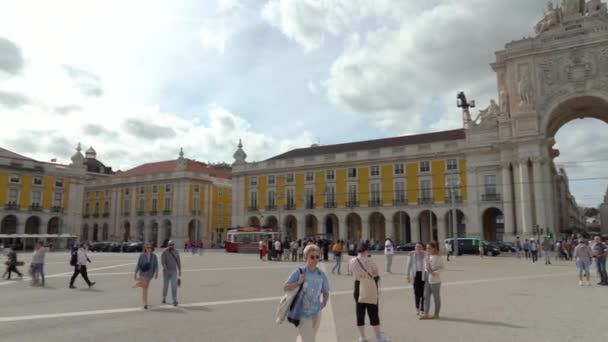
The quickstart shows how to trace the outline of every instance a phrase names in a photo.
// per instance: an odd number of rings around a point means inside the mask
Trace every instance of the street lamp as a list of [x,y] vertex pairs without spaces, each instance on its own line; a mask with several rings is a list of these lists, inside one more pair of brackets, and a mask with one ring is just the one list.
[[454,255],[457,256],[459,255],[459,251],[457,237],[458,239],[457,227],[456,202],[456,191],[459,186],[459,181],[453,183],[448,181],[446,184],[446,188],[448,188],[451,204],[451,220],[452,232],[454,244],[453,251],[454,249]]

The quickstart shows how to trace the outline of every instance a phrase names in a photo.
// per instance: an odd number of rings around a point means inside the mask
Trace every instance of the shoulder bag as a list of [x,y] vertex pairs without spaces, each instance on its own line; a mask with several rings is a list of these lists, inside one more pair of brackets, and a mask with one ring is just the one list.
[[[299,326],[301,317],[304,310],[303,306],[304,292],[302,291],[303,287],[303,282],[299,287],[299,288],[296,294],[290,304],[289,309],[287,316],[287,320],[295,326],[297,327]],[[298,268],[301,275],[303,273],[302,268]]]
[[356,259],[363,270],[368,274],[370,278],[364,278],[359,280],[359,290],[358,303],[371,304],[378,304],[378,289],[377,284],[373,276],[367,271],[358,257]]
[[[177,258],[170,250],[169,252],[176,262],[176,263],[178,266],[178,272],[179,270],[180,265],[181,265],[177,259]],[[178,277],[177,282],[177,286],[180,287],[181,287],[181,277]]]

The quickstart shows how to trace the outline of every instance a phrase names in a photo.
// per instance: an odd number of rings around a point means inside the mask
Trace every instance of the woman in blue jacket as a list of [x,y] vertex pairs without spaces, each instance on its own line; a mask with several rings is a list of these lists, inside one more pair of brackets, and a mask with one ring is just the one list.
[[140,255],[135,270],[134,278],[137,282],[132,288],[141,287],[142,289],[142,298],[144,305],[144,309],[148,309],[148,288],[151,280],[158,277],[158,263],[157,256],[153,252],[152,246],[150,243],[146,243],[143,251]]

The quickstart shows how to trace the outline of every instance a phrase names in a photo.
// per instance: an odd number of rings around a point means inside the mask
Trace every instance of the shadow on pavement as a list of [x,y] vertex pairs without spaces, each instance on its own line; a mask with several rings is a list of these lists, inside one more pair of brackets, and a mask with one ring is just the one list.
[[191,307],[183,307],[184,310],[189,311],[199,311],[210,312],[214,311],[211,308],[202,306],[193,306]]
[[440,321],[460,323],[464,323],[482,325],[501,327],[520,329],[521,329],[526,327],[522,326],[511,324],[501,322],[489,321],[485,321],[472,319],[452,318],[447,317],[442,317],[441,316]]

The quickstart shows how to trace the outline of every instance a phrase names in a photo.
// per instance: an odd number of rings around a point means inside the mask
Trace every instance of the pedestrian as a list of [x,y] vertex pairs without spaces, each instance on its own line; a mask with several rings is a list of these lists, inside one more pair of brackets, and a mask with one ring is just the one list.
[[265,261],[266,255],[267,257],[268,251],[267,244],[263,242],[262,247],[260,260]]
[[270,238],[267,241],[268,257],[268,261],[272,261],[274,257],[275,252],[274,245],[274,239]]
[[329,252],[330,244],[329,240],[323,240],[322,243],[323,257],[323,261],[326,262],[329,260]]
[[13,272],[17,274],[21,280],[23,278],[23,274],[17,269],[17,265],[18,267],[24,263],[18,261],[16,250],[15,246],[13,245],[10,249],[8,255],[7,254],[8,261],[6,262],[7,268],[4,274],[3,275],[3,279],[7,274],[7,279],[9,280],[11,279],[11,275]]
[[282,245],[280,240],[278,239],[277,238],[274,242],[274,247],[276,255],[275,257],[275,261],[281,261],[282,259]]
[[293,262],[297,262],[298,260],[298,241],[294,240],[290,243],[291,261]]
[[337,269],[337,275],[341,274],[341,267],[342,251],[343,249],[341,240],[339,240],[332,246],[332,251],[334,255],[335,263],[334,267],[332,269],[332,274],[336,272]]
[[33,254],[31,263],[32,275],[32,285],[36,285],[45,286],[45,278],[44,269],[45,255],[47,250],[44,246],[42,241],[38,241],[35,246],[35,250]]
[[537,242],[533,239],[531,239],[530,242],[530,251],[532,259],[532,262],[535,263],[538,259],[538,246]]
[[[441,298],[440,294],[441,280],[441,272],[443,269],[443,263],[439,254],[438,245],[434,242],[432,242],[427,245],[427,254],[425,258],[425,276],[426,274],[424,293],[424,313],[420,318],[421,320],[434,319],[438,319],[441,307]],[[435,310],[433,316],[429,316],[431,299],[432,295]]]
[[263,255],[264,257],[263,250],[264,245],[265,247],[265,242],[261,239],[258,244],[259,252],[259,256],[260,260],[263,260]]
[[74,272],[70,280],[69,288],[73,289],[77,288],[74,285],[75,280],[79,274],[80,274],[90,288],[95,285],[95,282],[91,282],[88,277],[87,270],[87,263],[90,263],[91,261],[88,257],[86,252],[87,246],[85,243],[81,243],[81,244],[77,251],[76,258],[76,262],[74,266]]
[[290,243],[288,239],[286,238],[285,238],[282,245],[283,257],[283,261],[290,261],[291,254]]
[[544,237],[542,243],[541,242],[541,247],[545,264],[546,265],[550,265],[551,263],[551,252],[553,245],[551,241],[548,238]]
[[392,263],[394,252],[394,243],[391,237],[388,237],[385,241],[384,248],[384,252],[386,259],[386,272],[388,273],[392,273],[391,266],[392,268]]
[[148,290],[151,279],[158,277],[158,263],[157,256],[153,252],[152,243],[146,243],[143,250],[138,259],[135,270],[134,278],[137,282],[132,288],[141,287],[142,289],[142,300],[144,305],[144,309],[148,309]]
[[200,257],[203,254],[204,242],[201,240],[198,245],[199,255]]
[[413,277],[414,280],[413,287],[414,290],[415,305],[418,316],[422,315],[424,308],[424,296],[425,278],[424,263],[425,257],[424,248],[422,242],[418,242],[415,246],[415,250],[409,253],[406,271],[407,279],[407,283],[410,284]]
[[303,241],[299,240],[298,247],[298,260],[300,261],[304,261],[304,245],[305,243]]
[[[297,325],[300,339],[301,342],[315,342],[317,332],[319,328],[321,320],[321,312],[326,305],[329,299],[329,282],[326,274],[317,267],[320,259],[320,248],[316,245],[310,244],[303,250],[304,259],[306,263],[306,267],[294,270],[287,280],[283,287],[283,291],[292,291],[301,286],[303,295],[303,309]],[[321,294],[323,299],[321,300]]]
[[187,253],[188,251],[188,249],[189,241],[188,241],[184,243],[184,252]]
[[519,235],[517,238],[516,236],[516,240],[514,244],[515,252],[517,259],[520,259],[521,257],[521,253],[522,247]]
[[166,299],[169,283],[171,286],[171,292],[174,306],[178,306],[177,295],[177,289],[180,285],[181,281],[181,261],[178,250],[173,247],[175,246],[173,241],[169,241],[168,247],[161,255],[161,263],[163,270],[162,304],[166,304]]
[[525,259],[528,260],[530,257],[530,242],[527,240],[525,240],[523,246]]
[[191,244],[191,251],[193,257],[196,254],[197,250],[197,245],[196,241],[192,241]]
[[579,285],[582,286],[583,284],[583,277],[587,278],[586,285],[591,287],[590,276],[590,266],[592,261],[593,253],[592,249],[587,245],[584,239],[579,239],[579,244],[575,247],[574,252],[574,257],[579,273]]
[[446,256],[446,260],[449,261],[452,254],[452,243],[448,241],[445,242]]
[[480,240],[479,241],[479,248],[478,246],[479,255],[482,259],[483,258],[485,254],[484,241]]
[[[365,314],[367,311],[368,318],[376,336],[376,341],[383,342],[389,341],[386,337],[382,335],[379,316],[379,304],[378,285],[380,277],[378,268],[373,259],[368,257],[368,249],[367,244],[363,244],[357,249],[358,255],[349,262],[349,269],[353,276],[354,280],[354,296],[356,307],[356,321],[360,342],[367,341],[365,334]],[[362,295],[367,294],[369,289],[372,293],[370,298],[362,298]]]
[[605,245],[600,236],[596,236],[594,239],[595,245],[594,243],[593,249],[594,255],[596,262],[597,271],[599,275],[600,279],[598,285],[602,285],[604,286],[608,285],[608,277],[606,269],[606,257],[608,254],[608,247]]

